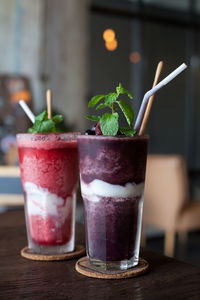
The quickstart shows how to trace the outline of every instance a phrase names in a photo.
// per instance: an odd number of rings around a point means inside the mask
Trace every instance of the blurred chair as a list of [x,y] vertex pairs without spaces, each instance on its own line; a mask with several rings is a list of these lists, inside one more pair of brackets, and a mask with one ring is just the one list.
[[7,208],[22,207],[24,203],[21,187],[20,178],[20,170],[18,166],[0,166],[0,207],[7,209]]
[[144,200],[143,225],[150,225],[158,229],[164,230],[165,236],[164,253],[168,256],[173,256],[175,243],[176,232],[181,242],[185,242],[187,237],[187,231],[200,229],[200,202],[196,201],[192,201],[189,197],[189,192],[187,172],[185,162],[182,156],[178,155],[149,155],[147,161],[147,167]]

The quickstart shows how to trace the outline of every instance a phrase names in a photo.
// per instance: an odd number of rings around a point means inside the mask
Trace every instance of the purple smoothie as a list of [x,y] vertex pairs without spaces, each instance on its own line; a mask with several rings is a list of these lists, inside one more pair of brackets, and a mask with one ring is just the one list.
[[145,174],[147,151],[147,137],[123,137],[89,136],[79,136],[78,139],[80,168],[82,191],[82,195],[84,200],[86,237],[87,251],[90,259],[99,260],[105,262],[113,262],[125,260],[130,260],[139,255],[139,239],[141,227],[142,205],[142,192],[138,195],[128,195],[128,197],[116,196],[107,195],[103,196],[104,191],[101,191],[101,196],[97,195],[92,195],[96,192],[94,190],[91,195],[87,195],[83,189],[83,185],[90,189],[91,183],[96,179],[110,184],[116,188],[120,186],[125,188],[127,183],[131,184],[142,185],[145,179]]
[[91,257],[104,261],[117,261],[129,259],[134,255],[134,250],[136,247],[138,219],[138,215],[140,199],[135,198],[122,198],[114,199],[110,197],[102,197],[98,203],[93,203],[84,198],[85,204],[85,215],[87,231],[87,235],[89,246],[89,253]]

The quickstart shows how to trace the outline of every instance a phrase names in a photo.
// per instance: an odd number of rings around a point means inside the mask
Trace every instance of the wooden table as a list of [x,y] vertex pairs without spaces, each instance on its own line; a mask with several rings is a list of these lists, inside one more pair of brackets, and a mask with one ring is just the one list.
[[[14,212],[8,212],[0,215],[0,299],[69,299],[92,299],[96,300],[113,299],[155,299],[172,299],[176,300],[181,299],[200,299],[200,269],[196,267],[161,255],[144,249],[141,254],[150,264],[149,272],[139,277],[119,280],[105,280],[89,278],[77,273],[74,268],[76,260],[55,262],[41,262],[28,260],[20,256],[20,250],[27,244],[23,210]],[[82,243],[84,239],[83,226],[77,224],[77,241]]]

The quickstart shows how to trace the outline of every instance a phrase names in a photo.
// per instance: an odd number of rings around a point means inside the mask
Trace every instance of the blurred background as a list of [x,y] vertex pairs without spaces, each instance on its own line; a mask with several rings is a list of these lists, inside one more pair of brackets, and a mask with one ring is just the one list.
[[[164,60],[164,68],[161,76],[161,80],[185,61],[189,68],[156,94],[148,125],[147,132],[150,136],[149,147],[149,153],[170,154],[179,154],[184,157],[188,171],[190,197],[200,200],[200,91],[199,87],[200,77],[200,1],[196,0],[52,0],[0,0],[0,165],[18,165],[15,136],[16,132],[26,132],[30,124],[18,104],[19,99],[23,98],[36,114],[45,108],[45,97],[46,89],[50,88],[53,92],[53,106],[55,111],[64,114],[66,130],[79,130],[83,132],[93,125],[83,117],[88,113],[87,108],[88,100],[94,95],[114,91],[119,82],[134,94],[133,107],[137,115],[144,93],[151,88],[157,64],[160,60]],[[185,260],[200,265],[200,257],[196,254],[200,249],[200,234],[198,231],[188,236],[191,238],[188,255],[184,256]],[[162,251],[162,235],[150,231],[147,245],[158,251]],[[5,187],[4,182],[0,187],[0,193]],[[19,186],[15,192],[19,193]],[[175,255],[179,255],[177,249]]]

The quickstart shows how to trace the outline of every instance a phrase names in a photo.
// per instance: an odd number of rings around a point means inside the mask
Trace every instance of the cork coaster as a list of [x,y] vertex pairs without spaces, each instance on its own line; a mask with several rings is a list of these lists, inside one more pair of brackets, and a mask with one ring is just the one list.
[[89,260],[86,256],[81,258],[76,262],[75,269],[77,269],[75,270],[83,275],[90,277],[104,279],[120,279],[134,277],[138,276],[146,272],[149,266],[149,264],[145,259],[141,258],[139,260],[139,264],[136,266],[126,270],[103,270],[99,268],[101,267],[92,266],[94,265],[90,264]]
[[23,248],[21,251],[21,256],[31,260],[46,261],[51,261],[68,260],[73,259],[85,255],[85,247],[82,245],[76,245],[75,248],[76,249],[72,252],[62,254],[52,255],[46,255],[35,253],[27,247]]

